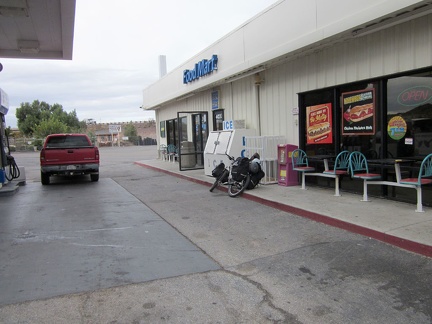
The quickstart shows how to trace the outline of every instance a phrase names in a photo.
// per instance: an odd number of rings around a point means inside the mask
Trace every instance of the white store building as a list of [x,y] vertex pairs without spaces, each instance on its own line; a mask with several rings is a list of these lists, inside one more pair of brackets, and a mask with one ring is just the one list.
[[[204,149],[212,132],[235,128],[247,128],[252,136],[283,138],[283,142],[298,146],[312,155],[324,152],[335,155],[343,149],[356,150],[378,157],[421,157],[432,151],[428,149],[432,134],[432,1],[394,0],[370,0],[358,1],[336,0],[280,0],[202,51],[143,91],[143,109],[155,110],[157,127],[158,145],[172,144],[180,148],[180,169],[188,169],[190,165],[182,168],[182,157],[189,159],[192,151],[195,156],[193,168],[204,168]],[[367,110],[357,116],[350,109],[360,105]],[[182,143],[188,143],[187,152],[182,155]],[[235,155],[241,152],[230,152]]]

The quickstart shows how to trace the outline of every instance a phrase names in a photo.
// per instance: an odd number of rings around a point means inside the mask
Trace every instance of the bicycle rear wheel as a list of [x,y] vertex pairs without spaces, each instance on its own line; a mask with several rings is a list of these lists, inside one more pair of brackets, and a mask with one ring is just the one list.
[[222,180],[228,178],[229,172],[229,171],[225,169],[222,174],[218,177],[216,179],[214,183],[209,190],[211,192],[222,183]]
[[228,193],[230,197],[236,197],[243,193],[249,184],[250,182],[250,175],[248,174],[244,180],[240,182],[238,182],[236,181],[228,184]]

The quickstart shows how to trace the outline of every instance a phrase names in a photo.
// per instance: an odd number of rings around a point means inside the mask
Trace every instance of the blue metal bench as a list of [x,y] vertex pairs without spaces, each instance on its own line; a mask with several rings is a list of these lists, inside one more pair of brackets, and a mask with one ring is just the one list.
[[[305,176],[315,176],[331,178],[335,178],[335,196],[340,196],[339,185],[339,180],[340,176],[348,174],[348,169],[349,165],[348,161],[349,155],[349,151],[343,151],[338,154],[335,160],[334,166],[332,170],[326,168],[323,172],[313,172],[317,169],[309,165],[307,154],[301,149],[297,149],[292,152],[292,162],[293,170],[296,171],[301,172],[302,177],[302,181],[301,188],[305,190],[306,189],[305,182]],[[324,164],[327,166],[327,163]]]
[[422,199],[422,185],[424,185],[432,183],[432,179],[427,177],[432,177],[432,154],[430,154],[423,159],[419,172],[418,178],[408,178],[402,179],[401,174],[399,163],[403,160],[394,160],[396,177],[396,181],[384,181],[380,180],[382,175],[374,173],[369,173],[366,156],[359,152],[352,152],[349,159],[351,176],[354,178],[363,179],[363,197],[362,201],[368,201],[367,186],[370,185],[384,185],[397,187],[410,188],[416,189],[417,193],[417,205],[416,212],[423,212]]

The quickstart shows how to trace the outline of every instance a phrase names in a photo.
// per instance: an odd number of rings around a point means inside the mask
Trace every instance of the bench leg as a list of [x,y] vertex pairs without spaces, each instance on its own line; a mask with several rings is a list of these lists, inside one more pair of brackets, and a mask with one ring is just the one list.
[[363,197],[362,201],[368,201],[367,188],[367,180],[363,180]]
[[416,212],[424,212],[422,205],[422,191],[421,186],[417,186],[419,187],[416,187],[417,195],[417,207]]
[[305,184],[305,172],[302,172],[302,184],[301,189],[305,190],[306,189]]
[[339,176],[336,176],[335,179],[335,196],[340,196],[339,185]]

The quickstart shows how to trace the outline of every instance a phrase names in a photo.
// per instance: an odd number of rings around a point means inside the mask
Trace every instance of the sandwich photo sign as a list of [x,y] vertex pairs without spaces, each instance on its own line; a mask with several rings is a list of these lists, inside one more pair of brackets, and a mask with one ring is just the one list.
[[375,98],[374,89],[368,89],[359,91],[343,93],[342,96],[342,135],[371,135],[375,134],[375,120],[374,116],[375,106]]
[[330,102],[325,104],[321,104],[319,105],[306,107],[307,123],[306,122],[307,138],[307,144],[331,144],[333,139],[332,132],[332,106]]

